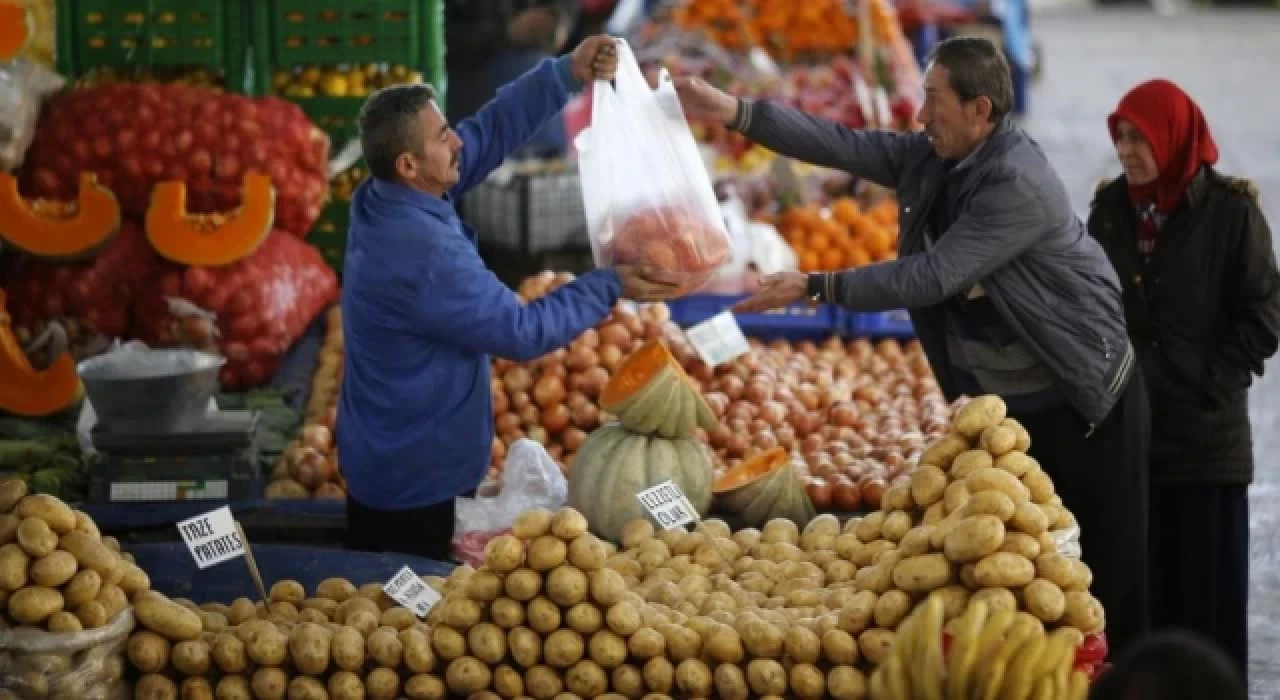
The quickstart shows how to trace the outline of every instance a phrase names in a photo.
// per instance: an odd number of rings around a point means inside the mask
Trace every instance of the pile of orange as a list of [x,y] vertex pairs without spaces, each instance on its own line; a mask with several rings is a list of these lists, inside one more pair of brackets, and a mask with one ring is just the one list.
[[[848,51],[856,46],[860,34],[855,12],[846,0],[686,0],[673,9],[672,21],[682,29],[702,31],[723,48],[738,50],[758,46],[766,49],[777,58],[786,60],[798,53],[827,53]],[[885,0],[866,0],[871,2],[872,31],[878,43],[891,43],[900,33],[894,10]]]
[[779,215],[773,223],[796,252],[800,270],[806,272],[843,270],[896,258],[898,231],[898,216],[896,199],[886,198],[864,209],[855,199],[846,197],[833,201],[825,211],[816,205],[807,205],[790,208]]

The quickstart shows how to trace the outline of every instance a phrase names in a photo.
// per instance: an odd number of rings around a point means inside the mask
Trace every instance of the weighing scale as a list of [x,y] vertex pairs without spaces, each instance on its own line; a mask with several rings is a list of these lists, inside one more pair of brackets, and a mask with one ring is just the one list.
[[214,411],[172,427],[161,426],[159,420],[147,427],[135,422],[113,425],[108,421],[99,423],[92,431],[92,440],[101,457],[90,478],[89,502],[99,503],[250,500],[258,495],[260,482],[259,447],[257,432],[260,415],[258,411]]

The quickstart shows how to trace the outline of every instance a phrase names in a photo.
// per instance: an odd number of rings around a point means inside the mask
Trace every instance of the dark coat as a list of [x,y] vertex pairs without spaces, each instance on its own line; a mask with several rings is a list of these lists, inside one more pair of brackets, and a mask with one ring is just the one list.
[[1121,279],[1128,330],[1148,381],[1152,402],[1152,476],[1154,483],[1204,483],[1247,484],[1252,480],[1253,456],[1246,394],[1254,375],[1261,375],[1266,360],[1276,353],[1280,335],[1280,282],[1270,229],[1258,205],[1256,188],[1246,180],[1226,177],[1206,168],[1194,179],[1182,204],[1170,215],[1148,260],[1144,262],[1137,249],[1137,216],[1123,177],[1100,184],[1091,207],[1087,229],[1104,247]]

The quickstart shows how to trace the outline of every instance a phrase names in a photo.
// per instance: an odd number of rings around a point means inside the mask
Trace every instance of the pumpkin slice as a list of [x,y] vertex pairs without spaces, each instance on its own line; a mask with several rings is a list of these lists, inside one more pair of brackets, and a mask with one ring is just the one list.
[[27,49],[36,32],[35,27],[34,16],[24,5],[6,0],[0,0],[0,61],[6,61],[14,58]]
[[77,200],[68,202],[41,199],[27,200],[20,195],[17,178],[0,171],[0,237],[15,248],[34,256],[61,262],[75,261],[94,255],[111,240],[121,225],[121,211],[113,193],[99,183],[93,173],[82,173]]
[[745,460],[736,467],[723,474],[714,484],[712,490],[721,508],[728,512],[739,513],[748,508],[762,493],[774,491],[780,488],[780,482],[796,476],[793,471],[789,475],[787,469],[790,465],[790,455],[784,447],[774,447]]
[[145,221],[146,234],[156,252],[170,261],[186,265],[209,267],[226,266],[242,260],[258,249],[270,234],[274,218],[275,191],[268,176],[257,173],[247,173],[243,180],[241,205],[232,213],[188,214],[186,206],[186,184],[180,180],[158,183],[154,188]]
[[671,438],[690,436],[698,426],[710,431],[718,424],[713,413],[666,345],[659,339],[646,343],[622,361],[600,394],[600,408],[618,419],[626,427],[637,432]]
[[83,391],[74,360],[69,352],[63,352],[43,371],[34,370],[10,325],[10,318],[5,309],[6,296],[0,289],[0,410],[24,417],[42,417],[56,414],[79,400]]
[[757,498],[738,514],[746,527],[761,527],[772,519],[789,519],[802,529],[816,516],[816,511],[793,464],[789,460],[784,468],[777,471],[771,480],[772,488],[761,490]]

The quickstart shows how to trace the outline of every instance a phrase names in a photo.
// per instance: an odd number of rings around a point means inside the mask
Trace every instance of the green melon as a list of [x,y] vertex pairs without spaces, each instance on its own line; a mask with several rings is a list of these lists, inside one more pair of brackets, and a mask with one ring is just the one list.
[[714,414],[664,343],[656,340],[647,343],[626,358],[614,373],[600,395],[600,406],[602,410],[616,417],[621,424],[634,432],[670,438],[688,438],[699,427],[710,432],[717,424]]
[[745,461],[719,478],[713,486],[713,494],[719,510],[737,515],[745,527],[758,527],[775,518],[790,519],[802,528],[815,516],[815,510],[786,450],[782,448],[774,448]]

